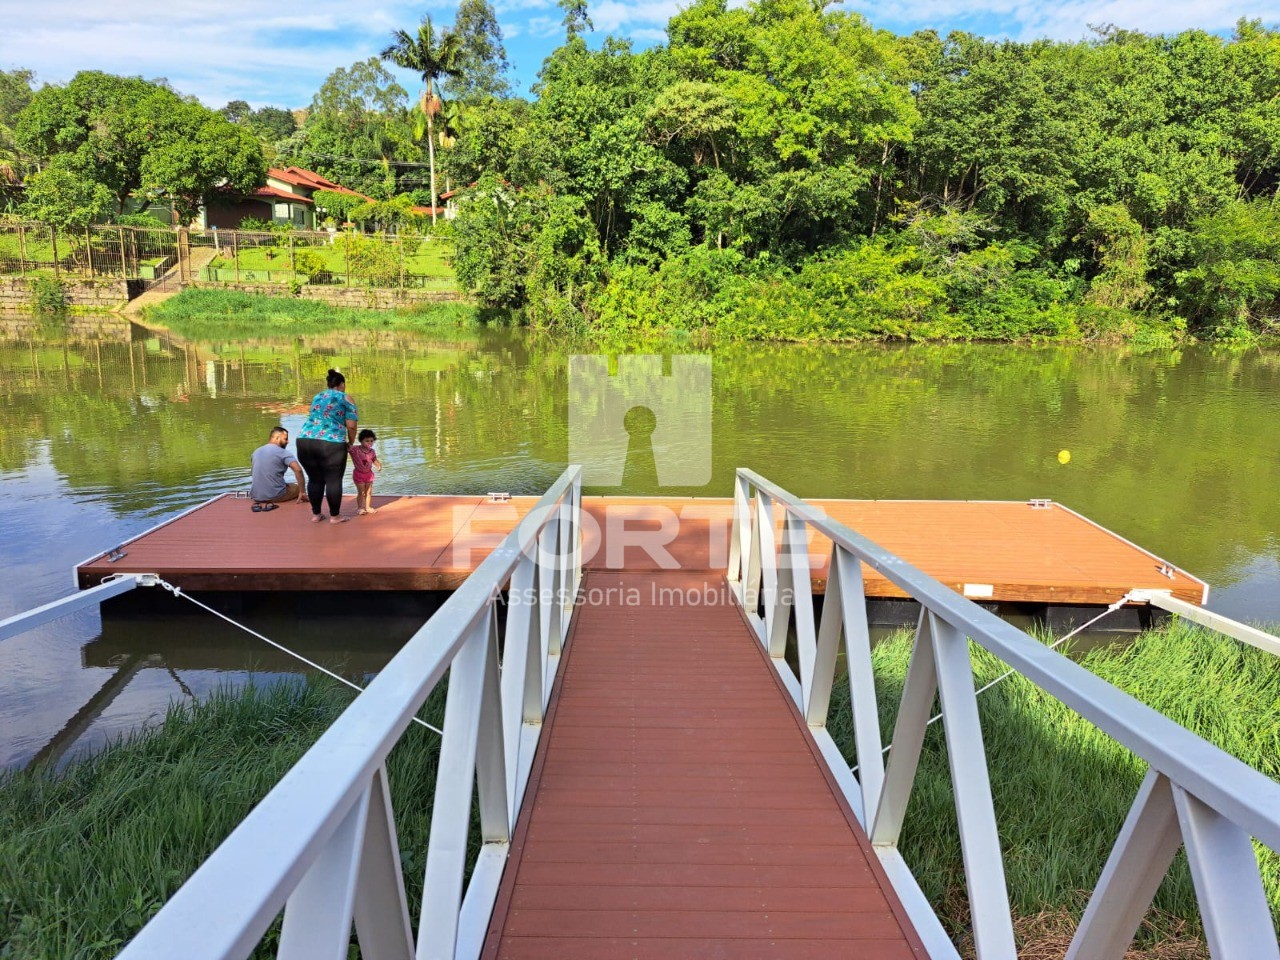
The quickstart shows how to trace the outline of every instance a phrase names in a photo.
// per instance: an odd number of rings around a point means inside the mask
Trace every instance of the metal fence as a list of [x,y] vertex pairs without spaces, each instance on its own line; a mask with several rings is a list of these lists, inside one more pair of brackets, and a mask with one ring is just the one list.
[[0,274],[17,275],[48,275],[72,278],[157,279],[174,266],[178,255],[178,237],[172,229],[149,230],[119,225],[98,225],[76,230],[59,229],[44,223],[20,222],[0,224]]
[[[935,696],[940,699],[976,954],[984,960],[1017,957],[999,837],[969,651],[970,639],[1143,759],[1149,768],[1069,947],[1066,960],[1121,960],[1180,846],[1185,848],[1208,942],[1213,958],[1280,960],[1280,953],[1252,839],[1280,852],[1280,785],[752,471],[739,469],[736,477],[729,577],[751,623],[804,717],[933,958],[959,957],[897,848]],[[921,613],[886,763],[881,737],[862,576],[865,563],[921,604]],[[846,654],[858,767],[856,780],[826,729],[838,653]],[[828,579],[820,618],[814,617],[809,549],[811,531],[832,541]],[[793,616],[799,671],[784,660]],[[782,508],[780,538],[774,507]]]
[[451,291],[457,288],[442,240],[429,236],[317,231],[250,231],[97,225],[75,230],[58,229],[42,222],[0,223],[0,275],[106,278],[161,282],[176,280],[186,284],[275,284],[287,289],[306,285]]
[[350,231],[266,231],[211,230],[189,233],[191,281],[218,284],[267,284],[333,286],[402,289],[456,290],[456,281],[446,263],[444,242],[427,234],[363,234]]

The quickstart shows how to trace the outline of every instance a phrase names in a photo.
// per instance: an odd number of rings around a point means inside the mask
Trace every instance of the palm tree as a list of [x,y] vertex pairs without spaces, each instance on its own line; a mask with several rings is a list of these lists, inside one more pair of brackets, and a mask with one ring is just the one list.
[[18,149],[11,130],[0,122],[0,189],[20,182],[23,163],[23,157]]
[[437,82],[443,78],[460,76],[459,62],[461,50],[460,38],[448,30],[436,35],[430,17],[425,17],[419,27],[415,37],[402,30],[392,32],[394,43],[381,53],[381,57],[404,69],[413,70],[421,75],[424,85],[420,100],[420,106],[426,122],[429,157],[432,222],[436,222],[436,207],[437,199],[433,118],[439,113],[443,105],[436,91]]

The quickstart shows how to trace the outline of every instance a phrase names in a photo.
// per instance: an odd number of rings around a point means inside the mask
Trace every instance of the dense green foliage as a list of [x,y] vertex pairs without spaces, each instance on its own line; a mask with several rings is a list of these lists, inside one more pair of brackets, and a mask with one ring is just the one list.
[[381,201],[400,195],[414,195],[416,204],[431,207],[438,192],[433,183],[436,150],[453,145],[469,106],[508,94],[506,53],[496,15],[490,0],[461,0],[453,25],[445,30],[427,20],[413,31],[396,30],[383,58],[418,75],[424,87],[414,100],[376,57],[333,71],[313,98],[298,131],[274,145],[280,163],[297,163]]
[[1210,337],[1238,338],[1276,330],[1280,320],[1280,263],[1274,243],[1280,218],[1280,33],[1244,21],[1230,40],[1196,30],[1164,38],[1109,29],[1076,43],[990,41],[964,34],[895,36],[840,8],[794,0],[760,0],[732,9],[724,0],[699,0],[670,20],[667,45],[640,52],[611,37],[592,50],[575,27],[544,65],[533,103],[510,99],[474,105],[445,163],[456,182],[469,183],[457,224],[460,278],[487,303],[523,309],[535,325],[707,329],[729,336],[799,339],[886,337],[1170,337],[1187,328]]
[[[592,23],[582,0],[560,0],[566,39],[543,64],[533,100],[510,96],[501,31],[490,0],[461,0],[452,26],[395,30],[383,54],[331,72],[304,112],[232,102],[215,114],[157,83],[90,72],[32,94],[29,71],[0,73],[0,185],[37,160],[27,214],[77,226],[136,192],[169,197],[185,218],[216,185],[256,186],[266,162],[307,166],[375,199],[368,205],[326,194],[327,215],[384,228],[412,221],[410,206],[438,207],[438,195],[459,188],[458,276],[484,306],[515,310],[535,326],[622,334],[675,331],[764,339],[1135,339],[1166,343],[1186,334],[1239,344],[1280,330],[1280,30],[1243,20],[1229,39],[1198,30],[1160,37],[1107,27],[1078,42],[988,40],[965,33],[894,35],[833,4],[800,0],[697,0],[669,20],[666,44],[639,52],[614,36],[587,43]],[[382,61],[414,72],[422,86],[413,98]]]
[[374,57],[331,72],[312,99],[305,122],[293,135],[276,143],[279,165],[294,164],[317,171],[347,187],[381,198],[390,197],[396,188],[396,172],[391,165],[393,160],[411,161],[419,158],[408,116],[408,94]]
[[264,143],[271,143],[291,136],[298,128],[297,120],[291,111],[277,107],[270,106],[254,109],[244,100],[236,100],[230,102],[219,111],[225,117],[233,123],[245,126]]
[[29,104],[33,94],[31,86],[35,74],[30,70],[17,69],[8,71],[0,70],[0,213],[16,202],[19,195],[18,185],[28,171],[29,159],[19,147],[13,130],[18,114]]
[[[18,116],[15,134],[19,146],[34,156],[49,160],[49,165],[29,178],[26,215],[62,226],[77,225],[87,213],[99,218],[103,199],[114,203],[118,213],[133,193],[170,199],[184,222],[193,218],[206,195],[222,186],[249,190],[264,182],[266,166],[258,141],[252,134],[228,121],[225,117],[175,93],[162,83],[84,70],[64,86],[44,86]],[[63,208],[47,197],[72,189],[78,201]]]

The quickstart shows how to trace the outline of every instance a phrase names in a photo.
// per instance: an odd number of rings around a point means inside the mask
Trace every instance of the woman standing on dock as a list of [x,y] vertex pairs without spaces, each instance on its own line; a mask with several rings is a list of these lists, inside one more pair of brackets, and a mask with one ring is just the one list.
[[330,369],[327,375],[327,389],[314,396],[309,415],[300,430],[297,442],[298,458],[307,476],[307,491],[313,514],[312,522],[319,522],[324,518],[321,512],[322,500],[327,497],[331,523],[340,523],[350,518],[341,516],[342,488],[349,448],[354,443],[358,425],[356,404],[345,394],[345,377],[338,370]]

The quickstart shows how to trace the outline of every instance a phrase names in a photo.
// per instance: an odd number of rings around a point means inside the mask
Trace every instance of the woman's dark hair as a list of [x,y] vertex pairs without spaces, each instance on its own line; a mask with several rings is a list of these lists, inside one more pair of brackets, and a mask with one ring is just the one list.
[[328,369],[326,382],[328,388],[332,389],[345,384],[345,378],[343,374],[337,370],[333,369]]
[[377,437],[374,431],[366,428],[359,431],[357,439],[360,443],[367,439],[377,440]]

